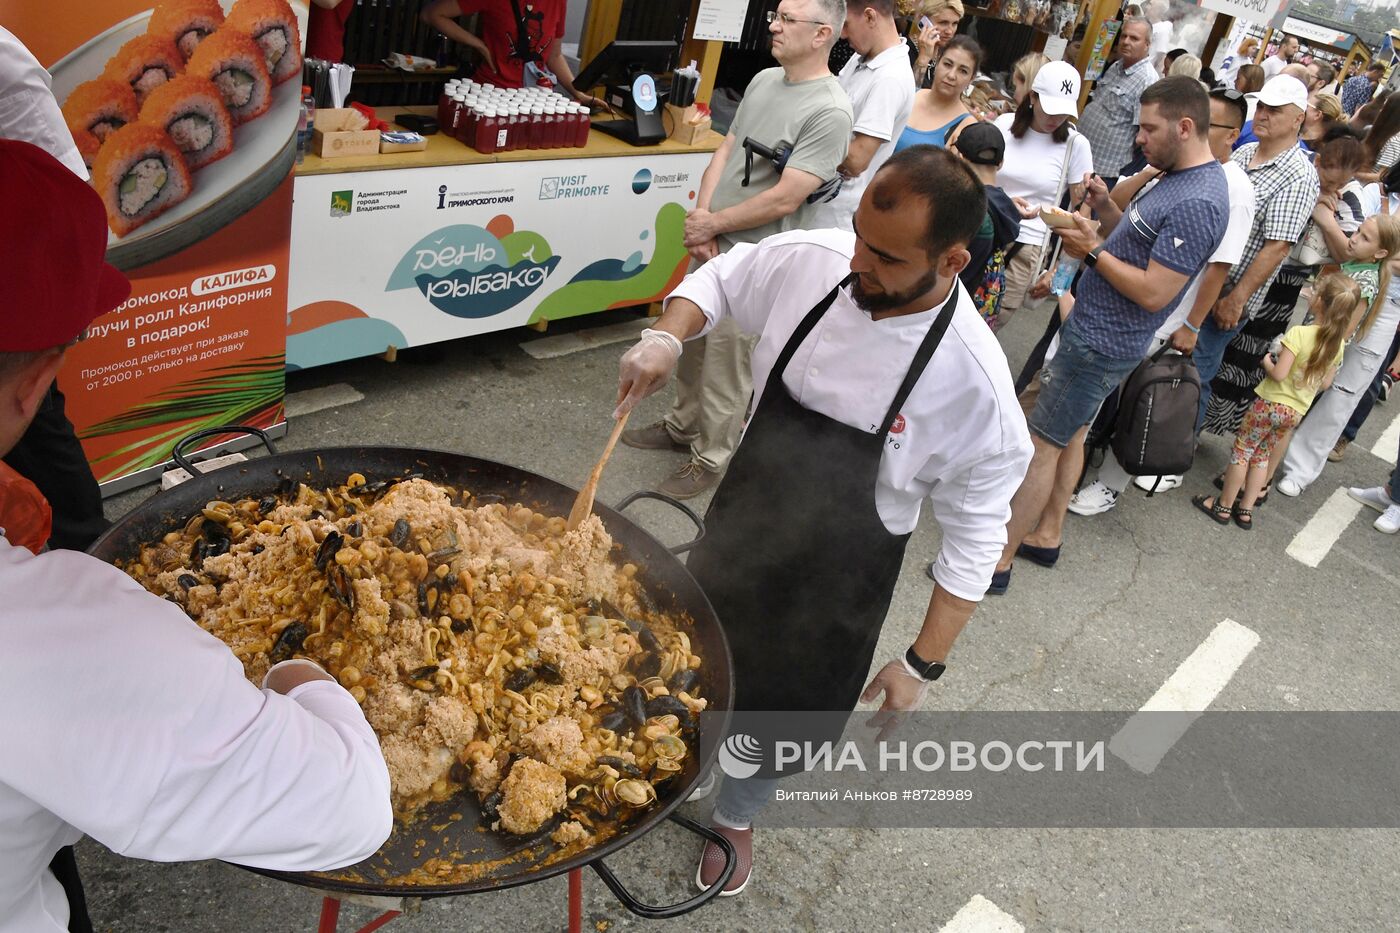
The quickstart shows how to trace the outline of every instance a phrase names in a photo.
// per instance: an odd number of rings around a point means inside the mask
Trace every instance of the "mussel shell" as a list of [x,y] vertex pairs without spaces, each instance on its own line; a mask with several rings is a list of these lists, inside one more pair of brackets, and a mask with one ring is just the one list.
[[634,684],[624,689],[622,696],[622,710],[635,727],[641,727],[648,719],[646,693],[639,687]]
[[646,718],[652,718],[672,714],[678,717],[682,722],[693,719],[693,715],[685,703],[674,696],[668,695],[662,695],[649,699],[645,705],[645,712]]
[[390,543],[395,547],[402,549],[408,542],[412,533],[412,529],[410,523],[405,519],[400,518],[396,521],[390,533],[389,538]]
[[437,673],[439,669],[439,665],[433,664],[423,666],[413,670],[409,674],[410,679],[417,680],[428,678]]
[[496,822],[499,818],[499,807],[503,799],[502,792],[498,790],[481,799],[480,808],[483,822],[489,825]]
[[661,659],[656,653],[648,652],[635,657],[632,667],[633,675],[640,681],[646,680],[658,676],[661,668]]
[[596,759],[597,764],[611,766],[620,772],[631,776],[638,777],[642,777],[642,771],[635,765],[615,756],[601,756]]
[[523,668],[516,671],[505,680],[504,688],[517,693],[529,687],[538,677],[536,670],[532,668]]
[[266,515],[275,509],[278,505],[278,501],[276,497],[272,495],[268,495],[261,498],[258,502],[258,510],[261,515]]
[[[346,535],[353,537],[360,537],[362,534],[362,524],[357,520],[346,526]],[[347,504],[347,508],[353,505],[351,504]]]
[[344,567],[337,564],[332,566],[327,573],[327,577],[329,588],[334,598],[353,613],[355,609],[355,598],[353,588]]
[[344,539],[338,531],[332,530],[324,538],[318,550],[315,562],[316,569],[324,571],[344,544]]
[[199,579],[191,574],[180,574],[177,578],[177,582],[183,589],[187,590],[195,586],[201,585]]
[[675,673],[668,684],[668,687],[673,694],[682,692],[691,693],[699,678],[699,671],[688,668]]
[[[644,650],[650,653],[658,653],[661,649],[660,643],[648,626],[643,623],[637,623],[634,629],[638,642]],[[633,624],[631,620],[628,620],[629,627]]]
[[309,633],[306,625],[301,622],[293,622],[282,629],[269,654],[269,658],[274,664],[289,659],[296,652],[300,650],[305,639]]
[[559,685],[563,683],[563,676],[561,671],[553,664],[544,660],[538,664],[535,669],[540,680],[552,685]]
[[462,634],[470,629],[470,623],[465,620],[459,620],[455,619],[451,622],[450,629],[455,634]]
[[628,722],[628,718],[625,712],[619,710],[608,714],[601,719],[600,723],[600,727],[616,733],[622,733]]

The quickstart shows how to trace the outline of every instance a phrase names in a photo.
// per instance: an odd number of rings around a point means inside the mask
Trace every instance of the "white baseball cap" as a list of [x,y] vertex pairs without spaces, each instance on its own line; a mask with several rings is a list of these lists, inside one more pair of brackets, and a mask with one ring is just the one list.
[[1048,62],[1038,70],[1032,84],[1031,90],[1038,95],[1041,106],[1045,113],[1051,115],[1078,116],[1078,99],[1081,87],[1080,76],[1074,66],[1066,61]]
[[1308,105],[1308,91],[1300,80],[1290,75],[1277,75],[1266,82],[1259,93],[1258,102],[1271,107],[1290,105],[1296,106],[1300,112],[1305,112]]

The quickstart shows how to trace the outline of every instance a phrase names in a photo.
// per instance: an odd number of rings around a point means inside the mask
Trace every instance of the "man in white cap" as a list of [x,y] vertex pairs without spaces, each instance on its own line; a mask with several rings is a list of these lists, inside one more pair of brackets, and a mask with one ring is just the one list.
[[1256,217],[1241,257],[1228,276],[1224,289],[1210,316],[1202,324],[1193,355],[1201,378],[1201,395],[1197,429],[1201,425],[1211,393],[1210,382],[1219,371],[1225,349],[1262,304],[1283,260],[1302,234],[1318,198],[1320,187],[1315,168],[1297,144],[1309,98],[1304,83],[1293,76],[1283,75],[1268,80],[1260,92],[1254,119],[1254,132],[1258,141],[1237,149],[1231,159],[1245,170],[1255,190]]

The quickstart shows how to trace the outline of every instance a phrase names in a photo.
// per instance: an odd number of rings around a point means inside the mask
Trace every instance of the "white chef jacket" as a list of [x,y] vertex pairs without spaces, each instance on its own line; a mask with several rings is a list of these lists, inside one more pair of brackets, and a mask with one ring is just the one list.
[[865,171],[855,178],[844,181],[838,196],[834,200],[813,207],[813,221],[807,223],[807,228],[833,227],[852,230],[852,217],[869,182],[890,156],[909,119],[914,99],[914,81],[908,45],[902,40],[871,59],[854,55],[847,61],[838,78],[850,101],[853,112],[853,132],[882,140]]
[[[895,536],[913,531],[926,497],[942,530],[942,545],[933,570],[938,584],[958,598],[981,600],[1005,545],[1011,498],[1024,477],[1033,450],[1004,353],[962,287],[956,283],[949,297],[958,306],[943,340],[910,395],[887,438],[878,473],[875,503],[884,526]],[[752,356],[754,393],[761,397],[774,362],[801,320],[849,271],[855,234],[838,230],[790,231],[753,244],[739,244],[689,275],[671,295],[695,301],[707,317],[706,333],[721,317],[732,317],[742,330],[760,336]],[[876,432],[920,345],[942,306],[917,314],[874,320],[856,305],[845,289],[795,353],[784,374],[784,384],[797,403],[847,425]]]
[[25,141],[44,149],[85,180],[90,177],[50,87],[50,76],[23,44],[11,33],[0,26],[0,138]]
[[78,552],[54,551],[37,557],[0,539],[0,933],[59,933],[67,930],[68,906],[63,891],[47,866],[56,851],[87,834],[119,854],[160,861],[220,858],[255,867],[285,870],[331,869],[356,862],[377,851],[392,824],[388,773],[375,737],[354,699],[335,683],[315,680],[283,696],[251,685],[228,647],[198,627],[177,606],[151,595],[118,569]]

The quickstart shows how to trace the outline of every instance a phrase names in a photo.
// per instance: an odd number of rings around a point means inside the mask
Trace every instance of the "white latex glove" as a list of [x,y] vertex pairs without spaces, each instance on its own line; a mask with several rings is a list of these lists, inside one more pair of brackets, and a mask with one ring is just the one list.
[[275,664],[268,670],[261,683],[262,689],[270,689],[277,693],[285,695],[297,686],[313,680],[325,680],[335,682],[334,678],[319,665],[309,659],[297,658]]
[[623,355],[620,362],[619,387],[614,418],[619,418],[631,411],[638,402],[661,388],[669,379],[682,352],[682,342],[670,333],[649,328],[642,331],[641,339]]
[[884,665],[861,694],[860,702],[873,702],[883,691],[884,700],[878,712],[867,721],[868,727],[880,729],[877,739],[884,742],[906,717],[907,713],[920,709],[931,685],[901,657]]

